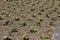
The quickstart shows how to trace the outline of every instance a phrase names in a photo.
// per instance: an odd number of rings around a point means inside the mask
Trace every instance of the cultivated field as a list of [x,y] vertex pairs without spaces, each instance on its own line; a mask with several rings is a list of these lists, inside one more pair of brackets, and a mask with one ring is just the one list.
[[0,40],[52,40],[53,34],[56,27],[57,23],[59,23],[60,19],[60,0],[0,0]]

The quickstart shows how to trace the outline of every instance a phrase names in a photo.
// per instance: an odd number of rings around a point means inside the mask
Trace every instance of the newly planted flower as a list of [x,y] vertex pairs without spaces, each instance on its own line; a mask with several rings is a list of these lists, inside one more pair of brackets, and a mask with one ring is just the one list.
[[40,33],[40,38],[44,40],[50,40],[50,38],[46,35],[44,33]]
[[9,23],[9,21],[7,21],[2,25],[8,25]]
[[4,14],[7,16],[5,17],[10,17],[10,15],[8,14]]
[[17,29],[15,28],[11,28],[9,32],[10,33],[17,32]]
[[0,15],[0,20],[4,20],[3,19]]
[[37,32],[37,29],[31,27],[29,31],[31,32],[29,33],[33,33]]
[[49,18],[50,18],[49,14],[46,14],[46,17]]
[[3,39],[6,40],[13,40],[8,37],[8,36],[4,36]]
[[27,34],[25,34],[22,36],[23,40],[29,40],[29,38]]
[[41,26],[41,22],[39,21],[34,24],[37,26]]
[[24,27],[28,24],[24,23],[20,23],[20,25],[19,23],[20,27]]
[[60,12],[57,12],[57,14],[60,14]]
[[21,20],[17,17],[13,20],[17,21]]

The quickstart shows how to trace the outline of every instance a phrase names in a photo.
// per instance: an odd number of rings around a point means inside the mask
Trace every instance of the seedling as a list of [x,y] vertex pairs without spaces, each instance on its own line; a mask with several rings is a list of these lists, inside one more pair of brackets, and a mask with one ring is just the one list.
[[4,20],[3,19],[0,15],[0,20]]
[[31,32],[29,33],[36,33],[37,31],[38,30],[31,27],[29,31]]
[[55,18],[50,19],[52,20],[52,22],[56,21],[58,19]]
[[10,33],[17,32],[17,29],[15,28],[11,28],[9,32]]
[[41,26],[41,22],[39,21],[34,24],[37,26]]
[[38,13],[38,15],[42,15],[42,13]]
[[39,10],[42,12],[44,12],[44,9]]
[[57,12],[57,14],[60,14],[60,12]]
[[57,19],[56,18],[52,18],[50,24],[48,25],[54,26],[54,24],[53,24]]
[[29,38],[27,34],[25,34],[22,36],[23,40],[29,40]]
[[46,14],[46,17],[49,18],[50,18],[49,14]]
[[32,17],[36,17],[36,14],[33,14]]
[[3,0],[6,1],[11,1],[12,2],[14,0]]
[[50,40],[50,38],[46,35],[42,33],[40,33],[40,38],[44,40]]
[[44,20],[40,19],[40,23],[41,22]]
[[5,17],[10,17],[10,15],[8,14],[4,14],[7,16]]
[[4,40],[13,40],[8,37],[9,36],[4,36]]
[[31,11],[34,11],[34,9],[31,9]]
[[28,20],[27,18],[27,21],[31,21],[32,19],[33,18],[29,18]]
[[53,21],[52,23],[51,21],[49,25],[53,26]]
[[44,38],[45,40],[49,40],[51,39],[47,36],[45,36]]
[[6,13],[3,12],[0,14],[4,15]]
[[20,27],[24,27],[28,24],[24,23],[20,23],[20,25],[19,23]]
[[60,0],[56,0],[59,1],[60,1]]
[[17,17],[13,20],[17,21],[21,20]]
[[7,21],[2,25],[8,25],[9,23],[9,21]]

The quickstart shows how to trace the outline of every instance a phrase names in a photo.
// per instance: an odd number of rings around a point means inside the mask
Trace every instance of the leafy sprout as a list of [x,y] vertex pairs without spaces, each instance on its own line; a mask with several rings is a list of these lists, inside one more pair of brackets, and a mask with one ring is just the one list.
[[7,21],[2,25],[8,25],[9,23],[9,21]]
[[27,34],[25,34],[22,36],[23,40],[29,40],[29,38]]
[[46,13],[46,17],[50,18],[48,13],[47,15]]
[[0,15],[0,20],[4,20],[3,19]]
[[17,17],[13,20],[17,21],[21,20]]
[[60,14],[60,12],[57,12],[57,14]]
[[11,28],[9,32],[10,33],[17,32],[17,29],[15,28]]
[[39,21],[34,24],[37,26],[41,26],[41,22]]
[[27,25],[26,23],[21,23],[19,24],[21,28],[22,27],[23,27]]
[[37,32],[37,29],[31,27],[29,31],[31,32],[29,33],[33,33]]
[[40,33],[40,38],[44,40],[51,40],[49,39],[51,38],[46,35],[42,33]]

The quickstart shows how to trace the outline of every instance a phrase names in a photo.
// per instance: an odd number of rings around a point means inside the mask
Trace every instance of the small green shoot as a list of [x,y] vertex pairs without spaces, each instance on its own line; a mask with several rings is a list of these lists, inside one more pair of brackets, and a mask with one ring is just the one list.
[[8,25],[9,23],[9,21],[7,21],[2,25]]
[[28,24],[24,23],[20,23],[20,25],[19,23],[20,27],[24,27]]
[[31,32],[29,33],[36,33],[37,31],[37,29],[31,27],[29,31]]
[[11,28],[9,32],[10,33],[17,32],[17,29],[15,28]]
[[22,36],[23,40],[29,40],[29,38],[27,34],[25,34]]
[[0,20],[4,20],[3,19],[0,15]]
[[17,21],[21,20],[17,17],[13,20]]

